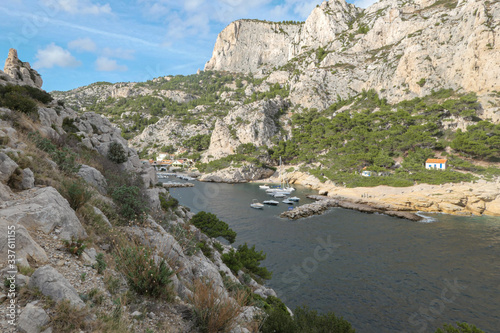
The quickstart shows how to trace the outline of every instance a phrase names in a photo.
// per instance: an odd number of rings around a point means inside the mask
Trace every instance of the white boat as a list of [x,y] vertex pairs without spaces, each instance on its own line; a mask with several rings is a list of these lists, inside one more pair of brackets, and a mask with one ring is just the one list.
[[290,199],[286,199],[282,201],[283,203],[293,205],[294,203],[295,202],[290,200]]
[[285,198],[286,196],[286,194],[278,192],[277,193],[273,193],[272,196],[275,198]]
[[289,200],[295,202],[299,202],[300,200],[300,198],[293,196],[295,197],[290,197]]
[[264,208],[264,204],[258,202],[257,199],[253,199],[253,203],[250,206],[253,208],[258,209],[262,209]]
[[274,200],[267,200],[262,202],[265,204],[270,205],[271,205],[275,206],[279,204],[279,202]]
[[265,185],[260,185],[259,188],[261,189],[265,189],[266,190],[270,188],[267,184],[263,184]]

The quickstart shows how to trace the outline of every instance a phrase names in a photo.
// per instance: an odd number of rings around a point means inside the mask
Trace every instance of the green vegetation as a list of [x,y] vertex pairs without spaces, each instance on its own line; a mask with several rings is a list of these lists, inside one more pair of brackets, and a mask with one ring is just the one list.
[[67,180],[62,182],[62,186],[59,191],[63,197],[65,197],[70,205],[75,211],[82,207],[85,203],[89,201],[92,195],[92,192],[88,190],[85,182],[79,179],[74,181],[69,181]]
[[170,278],[173,273],[169,268],[168,264],[162,259],[157,263],[154,258],[153,253],[150,249],[140,246],[133,246],[131,247],[121,248],[117,250],[115,259],[118,267],[125,276],[130,288],[139,294],[149,296],[156,298],[164,298],[171,300],[173,296],[172,283]]
[[183,142],[184,147],[196,151],[202,151],[208,149],[210,142],[211,135],[209,134],[198,134],[192,137],[191,137]]
[[[281,141],[270,151],[271,157],[276,160],[280,155],[285,162],[321,163],[321,167],[308,171],[324,181],[328,179],[349,187],[386,185],[397,186],[408,186],[416,182],[436,184],[474,180],[475,176],[452,171],[436,172],[424,169],[425,159],[435,156],[436,151],[443,151],[446,146],[450,146],[458,151],[477,157],[494,160],[499,158],[499,134],[500,126],[496,126],[487,121],[481,121],[469,127],[468,131],[455,133],[443,130],[443,125],[450,116],[454,116],[474,120],[479,106],[475,94],[458,95],[451,90],[442,90],[425,97],[390,105],[374,91],[366,91],[356,97],[345,100],[340,100],[322,112],[311,110],[292,116],[292,140]],[[383,175],[379,177],[360,177],[361,170],[369,170]],[[403,158],[402,168],[396,168],[395,158]],[[336,111],[348,104],[350,109],[340,112]]]
[[468,156],[481,159],[494,160],[500,160],[500,125],[495,125],[488,121],[480,121],[475,125],[469,126],[466,132],[464,132],[460,129],[457,130],[455,139],[451,143],[452,148],[465,154]]
[[109,147],[109,149],[107,155],[108,159],[114,162],[115,163],[120,164],[125,162],[129,159],[123,147],[120,143],[116,142],[112,142]]
[[445,324],[443,328],[439,328],[435,333],[483,333],[485,332],[472,325],[470,325],[466,323],[457,323],[457,327],[453,327],[455,326],[449,324]]
[[0,86],[0,106],[19,111],[28,114],[36,114],[37,110],[37,102],[46,104],[52,101],[53,99],[51,95],[42,90],[32,87],[6,84],[5,86]]
[[141,195],[141,191],[139,187],[135,186],[130,186],[124,185],[112,189],[110,194],[118,208],[119,214],[127,221],[135,220],[142,221],[144,217],[146,210],[146,206],[144,200]]
[[416,83],[421,87],[423,87],[425,85],[426,81],[426,80],[427,79],[423,78],[421,79]]
[[247,99],[246,99],[244,103],[247,104],[257,101],[262,100],[275,98],[277,96],[281,96],[285,98],[289,96],[289,90],[290,90],[288,86],[283,86],[283,87],[278,83],[273,84],[275,85],[270,86],[270,90],[266,92],[255,92]]
[[194,215],[190,222],[198,228],[209,237],[220,237],[224,238],[231,243],[234,243],[236,236],[236,232],[229,228],[228,224],[218,219],[216,215],[202,211]]
[[81,239],[76,239],[72,238],[71,240],[63,240],[64,246],[67,251],[72,254],[77,255],[79,258],[84,251],[86,247],[85,241]]
[[167,211],[175,209],[178,207],[179,203],[177,199],[171,196],[164,193],[159,193],[159,197],[160,203],[162,209],[167,212]]
[[299,307],[295,309],[293,318],[285,308],[278,306],[274,306],[266,309],[267,316],[263,324],[261,331],[264,333],[315,333],[354,333],[355,331],[349,322],[340,317],[336,317],[334,313],[318,314],[316,311],[310,310],[306,307]]
[[[76,163],[76,159],[77,155],[67,146],[57,147],[50,139],[44,138],[37,132],[29,133],[28,137],[36,144],[37,148],[49,154],[52,160],[58,165],[59,169],[67,174],[71,174],[76,173],[80,169],[80,165]],[[59,144],[63,144],[62,140]]]
[[328,53],[329,52],[325,51],[322,47],[319,47],[316,51],[316,57],[318,61],[318,63],[321,63],[324,59]]
[[107,264],[105,260],[104,259],[104,255],[103,253],[99,253],[96,257],[96,263],[93,268],[94,268],[97,270],[98,274],[103,274],[107,266]]
[[236,273],[240,270],[243,270],[244,272],[249,274],[253,277],[258,281],[260,281],[271,278],[272,273],[268,271],[266,267],[260,267],[260,261],[264,260],[267,256],[261,251],[255,251],[255,245],[249,248],[246,243],[237,247],[237,251],[231,250],[229,253],[223,254],[222,259],[225,264],[234,272]]

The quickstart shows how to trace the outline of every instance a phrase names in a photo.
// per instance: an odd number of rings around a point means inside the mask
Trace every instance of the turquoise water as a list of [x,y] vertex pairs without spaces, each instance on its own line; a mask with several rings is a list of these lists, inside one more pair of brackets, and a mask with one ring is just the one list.
[[[322,312],[332,311],[350,321],[358,332],[432,332],[443,324],[464,321],[474,324],[487,332],[500,332],[500,219],[488,217],[467,218],[443,215],[433,215],[434,223],[417,223],[381,215],[371,215],[343,209],[332,209],[327,214],[294,221],[278,218],[279,213],[287,209],[288,205],[270,206],[261,211],[249,208],[253,198],[263,201],[270,198],[254,184],[231,185],[195,182],[195,188],[171,189],[172,195],[194,212],[202,210],[214,213],[238,233],[235,245],[246,242],[265,252],[267,257],[263,264],[274,274],[268,283],[291,309],[301,304]],[[300,205],[311,201],[304,197],[314,191],[299,187],[294,194],[302,198]]]

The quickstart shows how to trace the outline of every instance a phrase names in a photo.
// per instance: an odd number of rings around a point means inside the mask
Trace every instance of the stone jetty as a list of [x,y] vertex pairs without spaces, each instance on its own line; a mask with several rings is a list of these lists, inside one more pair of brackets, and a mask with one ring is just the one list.
[[329,197],[317,195],[312,195],[307,197],[316,201],[315,202],[297,207],[292,210],[283,212],[280,217],[286,218],[294,220],[315,215],[320,215],[330,208],[337,207],[359,211],[365,213],[378,213],[414,221],[419,221],[424,218],[413,212],[407,211],[399,211],[389,210],[387,206],[369,202],[362,202],[349,200],[345,200],[345,198],[339,197]]
[[194,184],[192,183],[185,183],[165,182],[164,184],[163,182],[163,187],[166,188],[179,188],[190,187],[194,187]]

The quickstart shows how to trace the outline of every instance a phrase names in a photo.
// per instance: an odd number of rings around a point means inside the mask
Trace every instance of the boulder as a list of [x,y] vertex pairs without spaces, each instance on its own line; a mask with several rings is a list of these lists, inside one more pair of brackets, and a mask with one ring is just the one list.
[[9,207],[0,210],[0,217],[12,224],[20,224],[27,228],[39,229],[48,235],[57,228],[60,233],[60,239],[67,239],[76,238],[80,239],[88,237],[86,233],[74,211],[69,205],[68,201],[62,197],[56,189],[51,187],[45,187],[32,192],[25,199],[9,203]]
[[67,279],[51,266],[47,265],[37,269],[30,278],[29,285],[30,288],[38,288],[43,295],[51,297],[56,302],[64,300],[68,300],[73,307],[80,308],[86,307],[84,303],[80,298],[77,292]]
[[18,184],[18,188],[22,190],[27,190],[33,188],[35,180],[33,172],[28,168],[27,168],[23,170],[22,171],[21,177],[22,176],[20,183]]
[[12,160],[9,156],[4,153],[0,153],[0,181],[5,182],[7,182],[18,167],[17,163]]
[[105,178],[101,173],[101,172],[94,168],[87,165],[81,165],[81,166],[78,172],[78,175],[89,184],[95,187],[102,194],[107,194],[107,182]]
[[[8,239],[7,237],[10,225],[15,227],[16,253],[16,259],[25,263],[29,261],[33,261],[37,263],[46,263],[48,259],[46,252],[33,240],[29,233],[23,225],[12,223],[3,218],[0,218],[0,253],[6,254],[8,249]],[[1,266],[6,265],[7,256],[1,256],[0,262]]]
[[41,308],[35,305],[37,303],[35,302],[25,305],[27,306],[23,309],[18,321],[18,328],[19,332],[28,333],[37,333],[41,332],[41,328],[49,323],[50,318],[45,311]]

